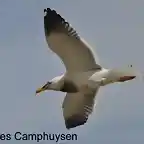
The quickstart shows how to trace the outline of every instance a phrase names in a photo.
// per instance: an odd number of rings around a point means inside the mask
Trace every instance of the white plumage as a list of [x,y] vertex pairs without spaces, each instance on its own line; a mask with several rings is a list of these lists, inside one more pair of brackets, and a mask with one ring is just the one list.
[[[71,73],[80,72],[86,72],[95,69],[101,69],[101,66],[96,64],[96,59],[90,48],[71,26],[71,25],[62,18],[55,10],[47,9],[46,13],[47,13],[44,18],[45,32],[47,42],[52,51],[56,53],[62,60],[65,65],[67,71]],[[93,93],[88,95],[80,93],[68,93],[65,98],[64,100],[63,107],[64,118],[67,119],[72,116],[76,119],[80,117],[81,115],[82,123],[87,120],[88,116],[92,111],[93,110],[94,98],[94,97],[96,93],[95,90]],[[68,125],[67,123],[66,121],[66,125]],[[81,123],[81,119],[80,122],[78,123]]]
[[100,87],[105,85],[111,83],[119,81],[120,82],[132,79],[134,78],[133,74],[125,72],[110,74],[114,71],[108,69],[104,69],[100,64],[96,55],[92,52],[92,48],[81,38],[71,25],[54,10],[48,8],[44,10],[45,14],[44,19],[44,25],[46,40],[50,49],[58,55],[64,64],[66,68],[66,73],[53,79],[47,83],[41,88],[37,90],[37,94],[38,93],[44,90],[55,90],[60,91],[67,92],[66,96],[64,99],[62,106],[64,119],[65,119],[65,124],[67,129],[73,128],[82,125],[87,122],[89,115],[92,113],[95,102],[95,97]]

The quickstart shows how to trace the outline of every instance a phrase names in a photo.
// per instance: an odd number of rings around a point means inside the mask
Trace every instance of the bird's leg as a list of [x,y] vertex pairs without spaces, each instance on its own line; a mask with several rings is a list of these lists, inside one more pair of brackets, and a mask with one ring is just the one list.
[[115,81],[111,79],[104,78],[100,81],[100,85],[103,86],[110,84],[115,82]]

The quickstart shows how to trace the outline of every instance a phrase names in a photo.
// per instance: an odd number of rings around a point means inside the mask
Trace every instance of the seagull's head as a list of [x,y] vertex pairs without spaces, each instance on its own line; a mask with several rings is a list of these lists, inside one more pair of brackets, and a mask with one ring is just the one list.
[[41,87],[36,90],[36,94],[40,93],[47,90],[53,90],[57,91],[60,90],[60,83],[61,77],[59,76],[57,77],[56,77],[49,81]]
[[46,84],[36,90],[36,94],[40,93],[47,90],[50,90],[50,88],[52,84],[51,80],[50,82],[49,80]]

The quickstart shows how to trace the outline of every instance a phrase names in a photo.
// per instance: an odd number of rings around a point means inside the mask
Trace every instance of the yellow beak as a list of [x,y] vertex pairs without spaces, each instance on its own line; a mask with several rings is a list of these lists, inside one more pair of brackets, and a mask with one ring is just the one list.
[[41,92],[45,91],[45,89],[43,88],[38,88],[36,91],[36,95]]

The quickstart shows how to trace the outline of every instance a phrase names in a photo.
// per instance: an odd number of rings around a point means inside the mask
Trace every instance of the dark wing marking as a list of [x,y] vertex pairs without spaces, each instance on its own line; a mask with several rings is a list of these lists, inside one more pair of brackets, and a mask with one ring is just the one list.
[[78,87],[71,81],[67,80],[64,80],[64,83],[61,88],[60,91],[70,93],[75,93],[79,91]]
[[71,27],[69,23],[54,10],[52,10],[49,8],[45,9],[44,10],[44,11],[46,15],[44,17],[44,26],[46,31],[45,31],[48,36],[49,36],[52,31],[60,31],[64,32],[69,36],[75,37],[76,39],[80,39],[79,35],[78,34],[75,29]]
[[95,101],[95,97],[97,93],[99,88],[97,88],[97,90],[90,94],[75,93],[71,94],[73,93],[67,93],[67,94],[64,100],[63,104],[62,108],[63,106],[63,113],[65,121],[66,128],[69,129],[74,128],[78,126],[83,125],[87,122],[89,115],[92,113]]

